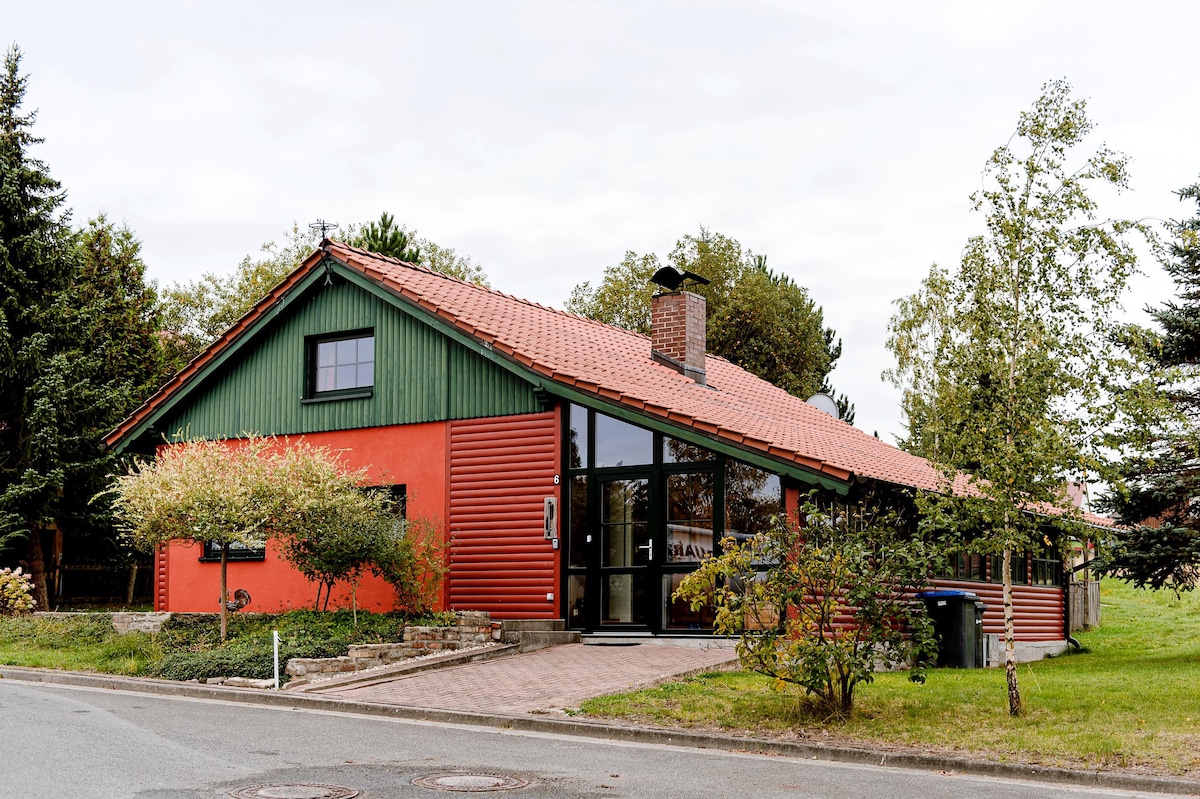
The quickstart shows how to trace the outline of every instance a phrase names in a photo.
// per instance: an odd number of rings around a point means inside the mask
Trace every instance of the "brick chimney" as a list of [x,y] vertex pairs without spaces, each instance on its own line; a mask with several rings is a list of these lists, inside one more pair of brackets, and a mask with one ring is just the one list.
[[706,354],[706,302],[703,296],[689,292],[677,290],[652,296],[651,341],[653,360],[676,370],[702,385],[706,384],[705,362]]

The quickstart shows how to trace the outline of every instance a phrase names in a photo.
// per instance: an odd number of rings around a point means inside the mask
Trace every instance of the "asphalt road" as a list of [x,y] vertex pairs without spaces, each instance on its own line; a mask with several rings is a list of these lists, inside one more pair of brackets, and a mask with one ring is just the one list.
[[[412,784],[415,778],[458,772],[506,775],[529,781],[527,787],[492,794],[513,799],[541,797],[710,797],[878,799],[1031,798],[1167,796],[1089,788],[1075,788],[976,776],[851,765],[740,753],[722,752],[380,718],[332,712],[27,683],[0,680],[0,799],[31,797],[55,799],[215,799],[247,786],[313,784],[343,786],[359,791],[362,799],[442,796],[446,793]],[[318,794],[281,788],[268,791],[270,795],[299,797]]]

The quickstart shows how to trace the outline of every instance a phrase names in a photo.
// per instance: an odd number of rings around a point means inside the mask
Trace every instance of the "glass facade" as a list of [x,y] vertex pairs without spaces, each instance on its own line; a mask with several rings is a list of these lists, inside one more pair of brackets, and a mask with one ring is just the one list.
[[765,530],[783,510],[782,486],[778,476],[702,447],[636,426],[603,413],[572,404],[567,415],[565,460],[568,472],[565,555],[569,627],[587,630],[712,631],[714,608],[693,609],[671,597],[681,581],[706,557],[719,553],[721,538],[731,533],[741,536]]
[[595,468],[649,465],[653,463],[653,441],[654,435],[651,431],[637,427],[602,414],[594,414],[595,434]]

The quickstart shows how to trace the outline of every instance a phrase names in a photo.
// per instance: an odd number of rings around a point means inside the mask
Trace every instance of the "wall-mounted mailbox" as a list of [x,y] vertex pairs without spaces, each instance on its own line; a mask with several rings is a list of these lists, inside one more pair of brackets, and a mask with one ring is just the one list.
[[553,497],[546,497],[544,500],[544,510],[543,514],[544,528],[544,537],[548,540],[558,540],[558,526],[557,499]]

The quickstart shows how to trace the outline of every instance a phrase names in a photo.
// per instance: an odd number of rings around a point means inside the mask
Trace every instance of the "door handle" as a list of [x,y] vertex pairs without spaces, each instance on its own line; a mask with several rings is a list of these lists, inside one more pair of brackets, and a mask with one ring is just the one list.
[[650,539],[646,545],[638,546],[637,549],[641,551],[647,551],[647,562],[653,562],[653,539]]

